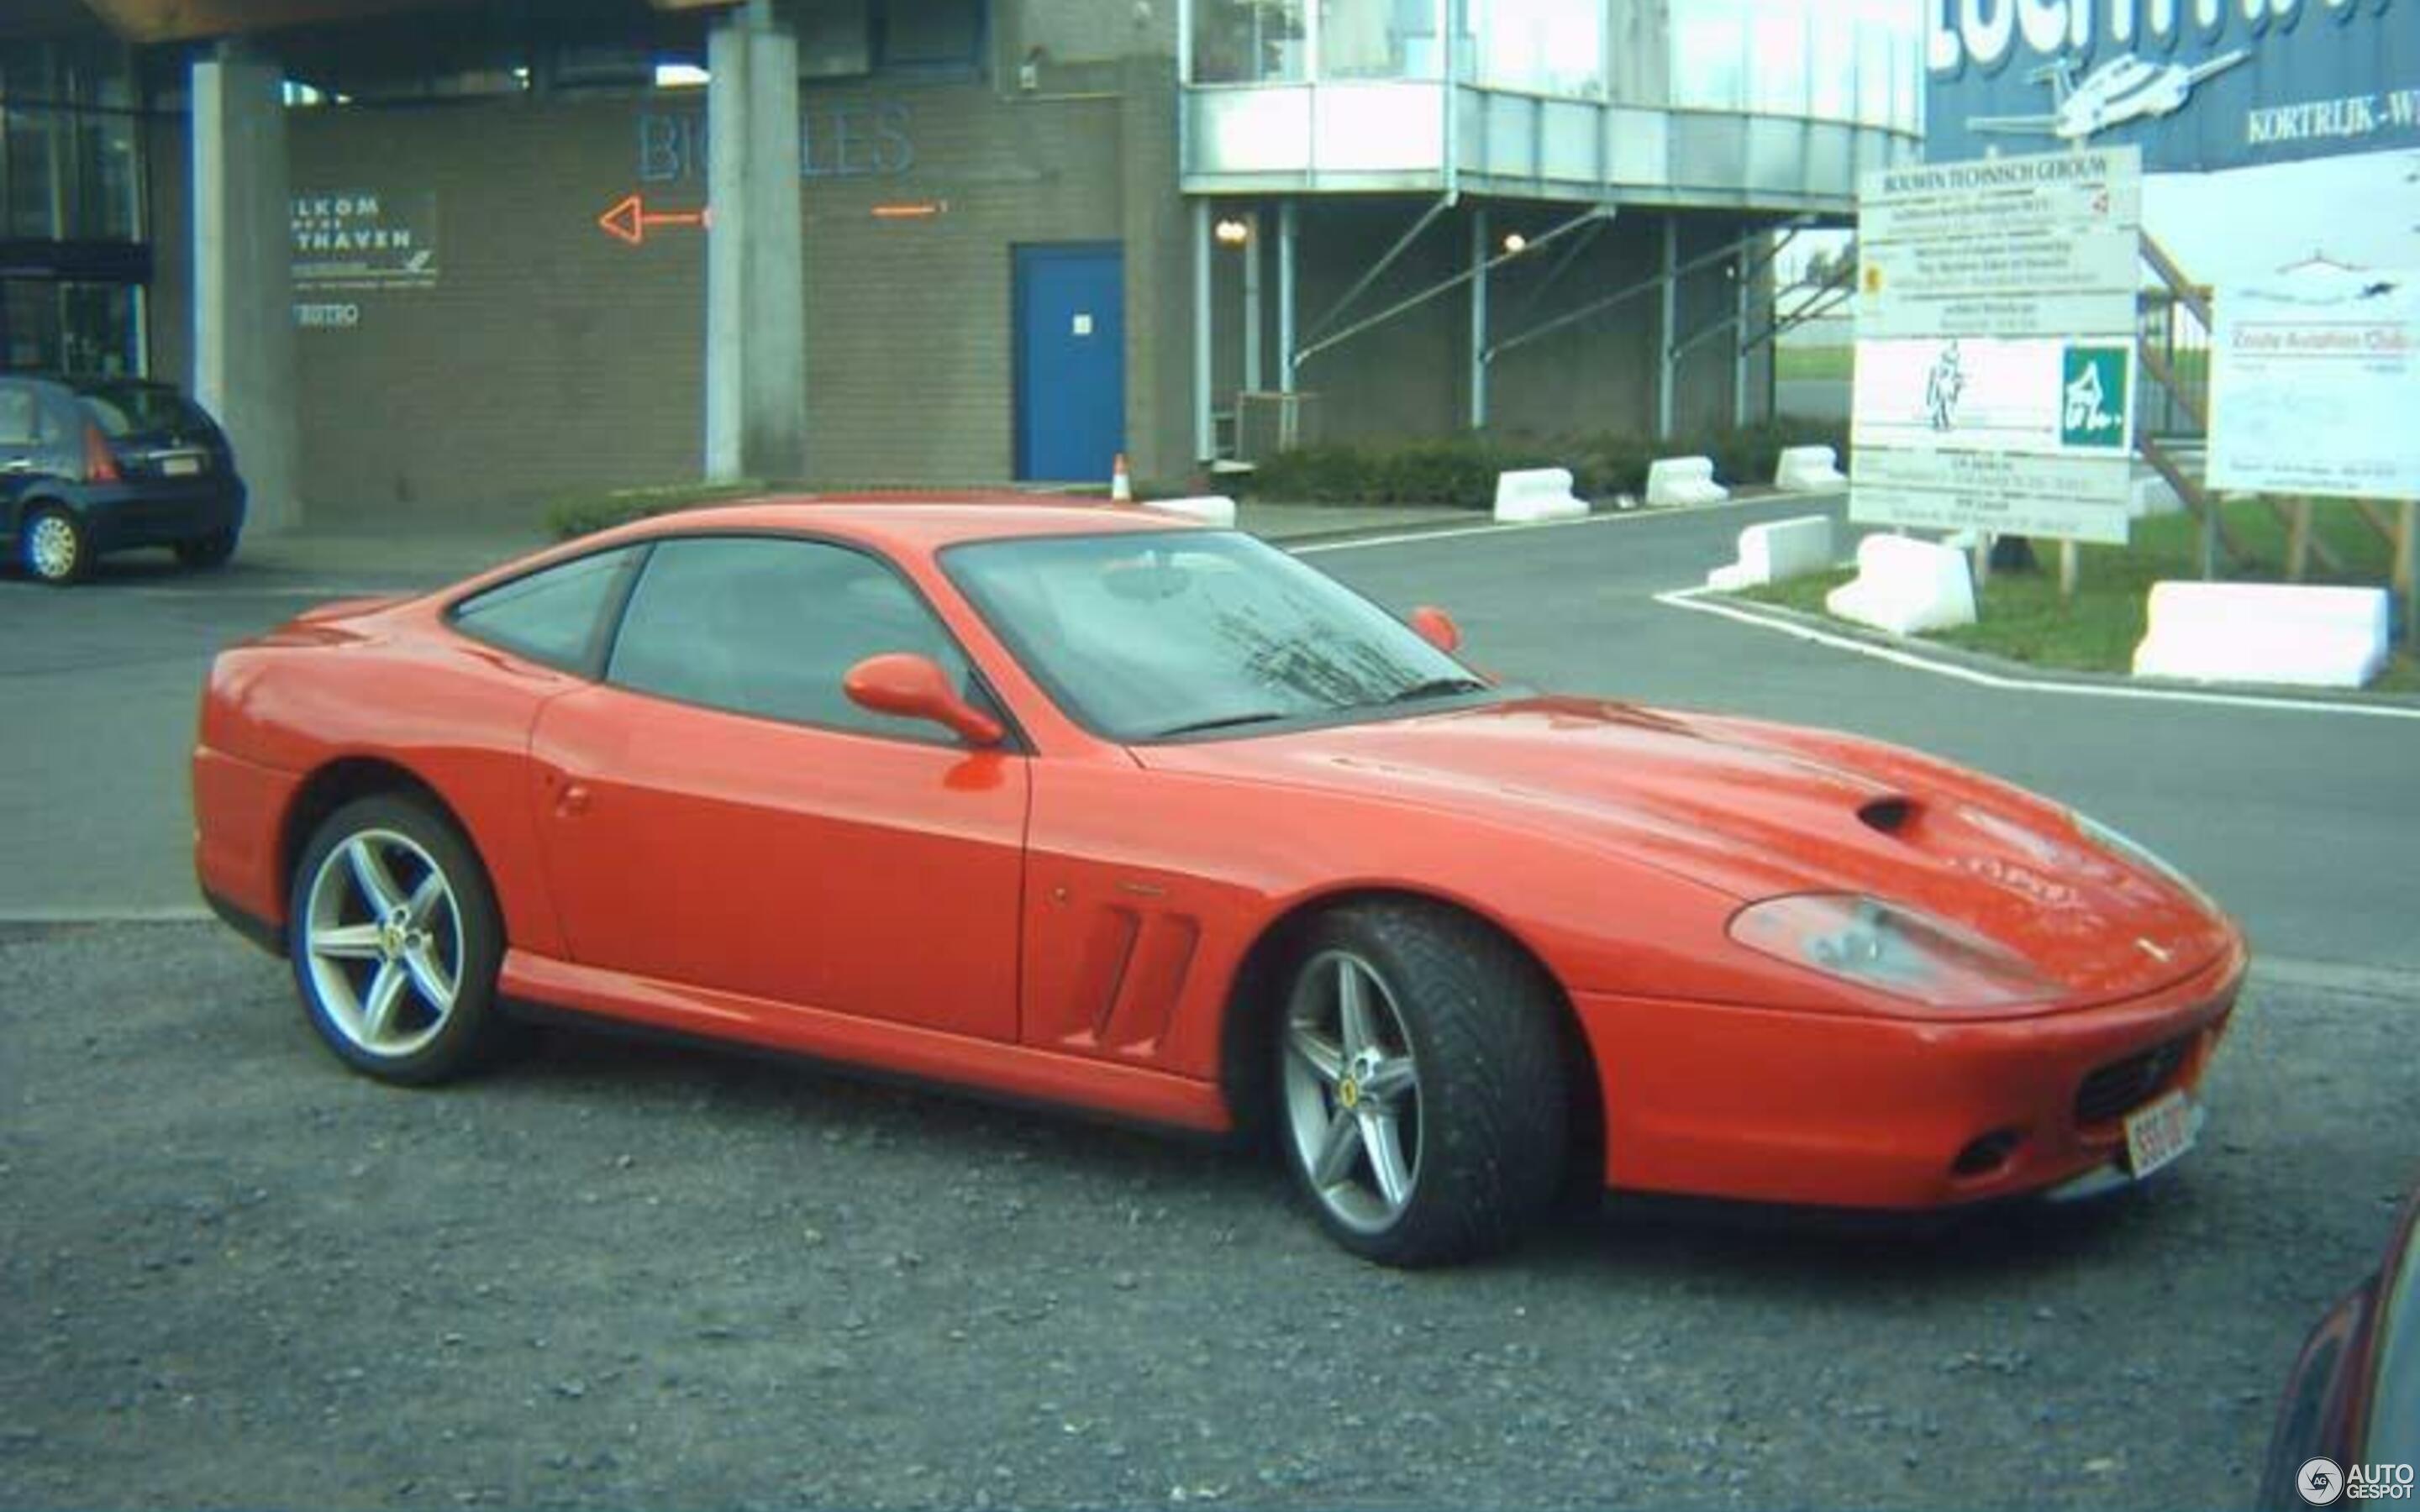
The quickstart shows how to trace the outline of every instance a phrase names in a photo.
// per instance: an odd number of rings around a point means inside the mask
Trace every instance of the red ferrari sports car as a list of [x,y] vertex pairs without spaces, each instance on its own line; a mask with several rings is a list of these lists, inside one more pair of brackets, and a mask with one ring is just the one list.
[[816,499],[681,513],[583,538],[422,597],[333,603],[217,657],[193,763],[199,884],[222,916],[288,958],[308,1017],[338,1057],[375,1078],[426,1084],[473,1066],[529,1004],[1204,1132],[1267,1130],[1331,1235],[1365,1257],[1406,1265],[1471,1257],[1510,1243],[1574,1170],[1599,1168],[1607,1186],[1817,1205],[1909,1210],[2125,1184],[2182,1154],[2198,1127],[2197,1089],[2246,967],[2240,933],[2204,895],[2149,854],[2059,806],[1925,756],[1831,733],[1526,692],[1471,671],[1439,611],[1397,619],[1288,553],[1141,507]]

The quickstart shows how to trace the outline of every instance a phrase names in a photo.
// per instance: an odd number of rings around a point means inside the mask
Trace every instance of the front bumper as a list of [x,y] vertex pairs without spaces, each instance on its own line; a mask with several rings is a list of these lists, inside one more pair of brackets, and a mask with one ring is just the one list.
[[[2124,1114],[2176,1088],[2195,1096],[2231,1012],[2248,961],[2240,946],[2192,977],[2141,998],[2016,1019],[1952,1023],[1800,1012],[1581,993],[1573,999],[1596,1063],[1605,1112],[1606,1184],[1618,1188],[1828,1207],[1919,1210],[2042,1192],[2079,1196],[2124,1176]],[[2137,1088],[2078,1107],[2086,1079],[2156,1052]],[[2006,1149],[1999,1159],[1976,1163],[1977,1146],[1998,1135]]]

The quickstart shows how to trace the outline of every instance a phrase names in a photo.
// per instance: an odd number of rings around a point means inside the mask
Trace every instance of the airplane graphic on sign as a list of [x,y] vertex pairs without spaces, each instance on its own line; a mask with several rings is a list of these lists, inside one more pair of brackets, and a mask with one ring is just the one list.
[[1973,131],[2045,134],[2078,143],[2102,131],[2138,119],[2169,116],[2184,106],[2197,85],[2249,59],[2250,50],[2239,49],[2190,68],[2180,64],[2154,65],[2130,53],[2112,57],[2075,81],[2075,59],[2066,54],[2026,75],[2031,82],[2049,84],[2054,93],[2055,110],[2047,115],[1973,117],[1965,124]]

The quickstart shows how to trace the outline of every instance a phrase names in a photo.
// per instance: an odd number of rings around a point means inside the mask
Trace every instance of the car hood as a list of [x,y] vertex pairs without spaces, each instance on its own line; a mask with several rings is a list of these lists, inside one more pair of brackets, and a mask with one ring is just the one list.
[[2086,842],[2065,810],[1994,779],[1900,748],[1834,733],[1744,720],[1669,714],[1598,700],[1529,698],[1427,715],[1247,738],[1138,748],[1137,759],[1155,769],[1374,795],[1595,845],[1746,901],[1803,891],[1862,894],[1917,908],[2010,945],[2073,990],[2099,995],[2149,991],[2192,975],[2235,945],[2233,927],[2183,886]]

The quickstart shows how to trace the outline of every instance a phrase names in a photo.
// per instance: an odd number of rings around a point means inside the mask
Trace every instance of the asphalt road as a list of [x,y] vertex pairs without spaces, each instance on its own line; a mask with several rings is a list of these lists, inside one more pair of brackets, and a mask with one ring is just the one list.
[[[1241,1155],[733,1057],[561,1033],[499,1073],[441,1093],[396,1093],[343,1073],[309,1037],[281,966],[207,923],[0,925],[0,1504],[1133,1506],[2218,1506],[2248,1503],[2275,1392],[2304,1330],[2374,1258],[2420,1162],[2410,883],[2414,722],[1990,691],[1656,605],[1651,593],[1698,580],[1742,522],[1803,505],[1325,550],[1315,560],[1395,604],[1442,602],[1463,620],[1474,659],[1540,683],[1839,725],[1944,750],[2086,806],[2183,860],[2249,921],[2264,957],[2214,1074],[2205,1143],[2166,1178],[2102,1209],[2000,1213],[1937,1230],[1618,1200],[1573,1211],[1537,1245],[1492,1266],[1412,1277],[1370,1270],[1324,1242],[1273,1170]],[[307,585],[238,574],[209,584],[136,572],[72,595],[0,583],[0,920],[73,903],[103,913],[188,905],[181,768],[194,689],[211,646],[299,608]]]

